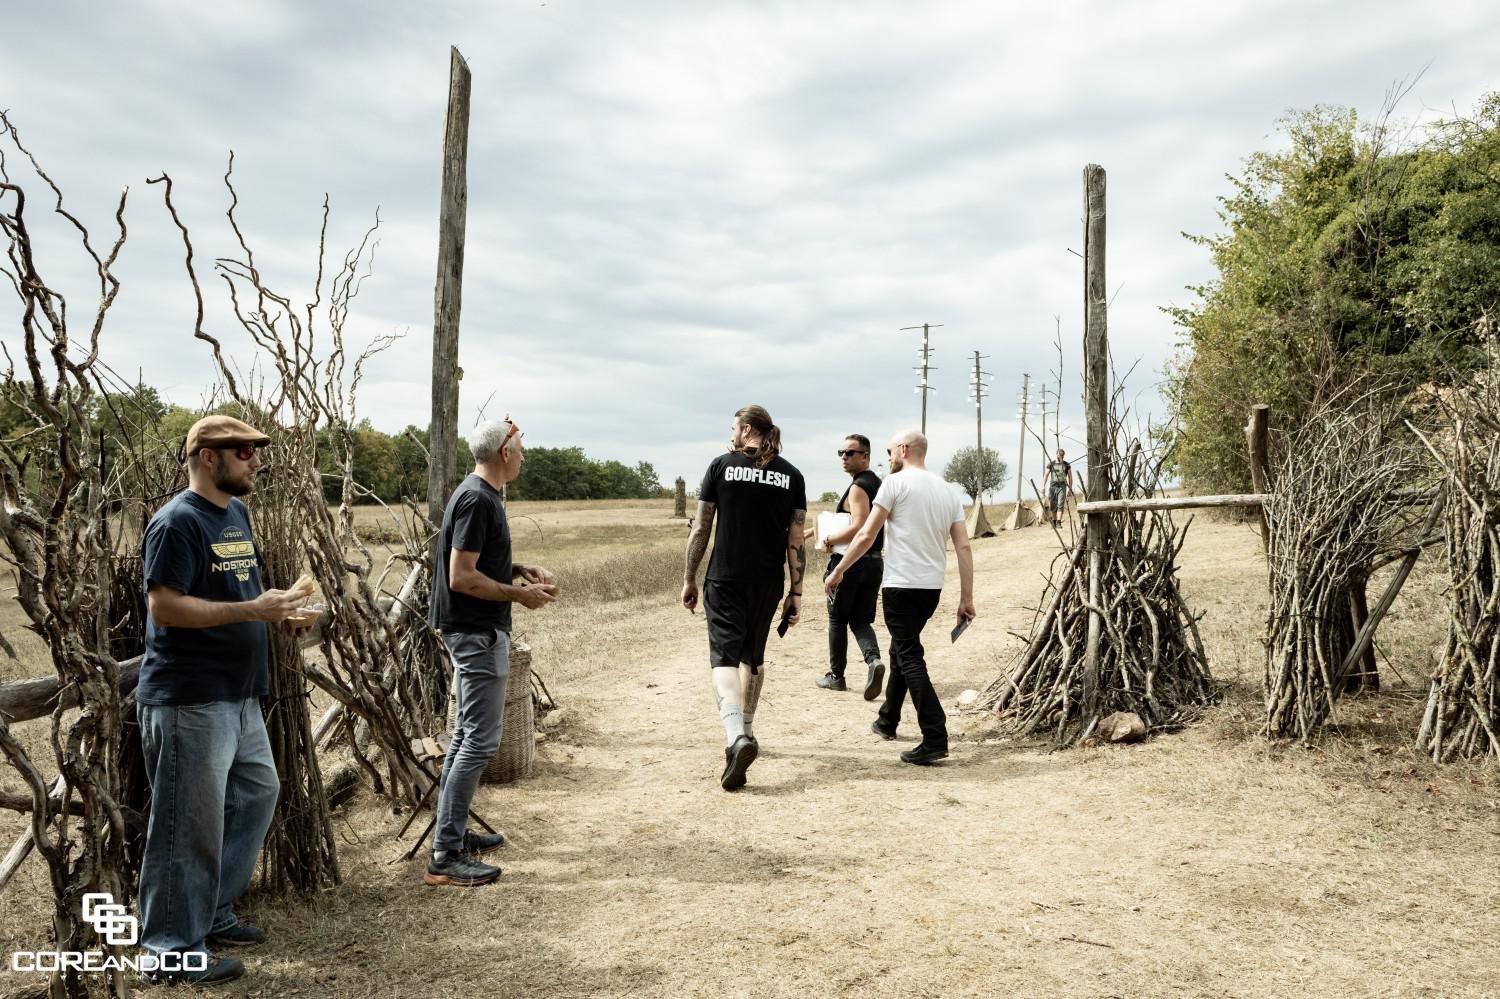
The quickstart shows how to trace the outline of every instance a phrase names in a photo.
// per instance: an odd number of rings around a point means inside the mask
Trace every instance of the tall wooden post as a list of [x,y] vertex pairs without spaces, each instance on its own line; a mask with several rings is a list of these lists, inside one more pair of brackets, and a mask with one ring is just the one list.
[[674,518],[686,518],[686,499],[685,480],[679,476],[676,480],[674,494]]
[[[1253,490],[1257,494],[1269,493],[1268,451],[1269,429],[1269,405],[1256,403],[1251,409],[1245,430]],[[1265,552],[1269,557],[1269,526],[1262,506],[1257,512],[1259,519]]]
[[[1108,421],[1108,379],[1107,294],[1105,262],[1106,240],[1106,174],[1102,167],[1091,163],[1084,168],[1084,369],[1084,398],[1087,427],[1088,480],[1086,494],[1089,501],[1105,500],[1111,492],[1110,448]],[[1108,543],[1107,514],[1093,513],[1087,517],[1086,542],[1089,554],[1089,594],[1091,609],[1088,620],[1083,681],[1083,717],[1086,728],[1097,720],[1099,711],[1100,654],[1103,625],[1098,610],[1102,603],[1100,583]]]
[[466,168],[471,82],[470,70],[455,46],[451,48],[450,87],[445,131],[431,377],[430,461],[427,515],[434,525],[440,523],[448,500],[459,480],[456,458],[460,371],[458,364],[458,349],[467,201]]

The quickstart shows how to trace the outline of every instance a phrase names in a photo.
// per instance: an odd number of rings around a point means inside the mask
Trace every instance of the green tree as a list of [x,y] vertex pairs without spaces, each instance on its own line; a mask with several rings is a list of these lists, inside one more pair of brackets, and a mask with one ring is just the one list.
[[1250,486],[1241,430],[1250,404],[1269,403],[1277,426],[1295,426],[1327,390],[1363,372],[1414,382],[1436,380],[1465,357],[1475,322],[1500,304],[1500,95],[1489,95],[1472,118],[1450,121],[1412,148],[1391,149],[1389,127],[1362,125],[1353,110],[1322,107],[1290,116],[1281,123],[1285,147],[1249,156],[1231,194],[1220,199],[1221,234],[1187,237],[1208,250],[1218,276],[1193,290],[1198,302],[1168,311],[1183,333],[1180,353],[1168,367],[1166,394],[1180,422],[1173,458],[1189,486],[1204,491],[1243,491]]
[[824,491],[820,497],[819,502],[824,503],[837,503],[840,498],[840,493],[832,491]]
[[1008,477],[1008,469],[995,450],[985,447],[982,463],[977,447],[966,447],[957,451],[945,467],[943,475],[946,480],[960,485],[972,500],[977,499],[982,492],[1002,487]]

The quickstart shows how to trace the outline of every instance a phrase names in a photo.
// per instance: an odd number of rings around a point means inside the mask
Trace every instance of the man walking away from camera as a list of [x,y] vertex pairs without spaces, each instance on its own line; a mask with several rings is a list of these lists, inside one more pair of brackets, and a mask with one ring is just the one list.
[[904,701],[909,691],[923,736],[918,746],[901,754],[903,762],[925,766],[948,756],[947,719],[928,673],[920,634],[939,604],[946,565],[946,541],[952,538],[959,565],[961,594],[956,621],[974,620],[972,553],[960,498],[942,478],[926,470],[927,438],[915,430],[896,435],[888,449],[892,473],[883,483],[875,499],[873,509],[842,560],[824,583],[829,596],[834,595],[884,526],[887,532],[882,599],[885,623],[890,634],[891,668],[884,701],[871,730],[887,740],[895,739]]
[[[720,785],[730,792],[746,785],[746,772],[759,753],[752,722],[764,679],[764,654],[771,623],[779,608],[790,626],[798,622],[806,557],[803,531],[807,508],[803,475],[780,455],[782,436],[766,410],[756,405],[741,408],[732,420],[730,451],[712,461],[699,487],[697,511],[687,550],[682,605],[694,613],[700,596],[695,576],[712,537],[714,544],[702,591],[708,627],[713,688],[725,736],[725,762]],[[783,568],[789,569],[790,586],[783,600]]]

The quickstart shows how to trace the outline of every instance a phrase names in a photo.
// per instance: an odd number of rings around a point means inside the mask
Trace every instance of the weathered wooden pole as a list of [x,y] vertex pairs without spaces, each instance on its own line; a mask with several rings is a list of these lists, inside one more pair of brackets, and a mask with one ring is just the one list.
[[[1096,503],[1109,498],[1111,480],[1108,417],[1109,384],[1107,327],[1106,250],[1106,174],[1102,167],[1091,163],[1084,168],[1084,400],[1086,413],[1088,478],[1085,498]],[[1085,730],[1096,722],[1099,712],[1100,652],[1102,632],[1100,583],[1108,539],[1106,514],[1094,513],[1087,516],[1086,543],[1089,553],[1089,598],[1090,602],[1083,676],[1083,722]]]
[[431,384],[430,455],[428,515],[434,525],[441,522],[448,500],[459,479],[456,463],[460,370],[458,366],[458,349],[467,201],[466,168],[471,82],[470,70],[455,46],[451,48],[450,87],[445,131],[435,303]]
[[[1257,404],[1251,408],[1245,432],[1254,494],[1265,494],[1269,492],[1268,449],[1269,405]],[[1258,513],[1265,552],[1269,555],[1270,533],[1263,507]]]
[[683,478],[679,476],[676,480],[675,484],[674,499],[674,518],[684,518],[687,516],[686,509],[686,497],[685,482]]

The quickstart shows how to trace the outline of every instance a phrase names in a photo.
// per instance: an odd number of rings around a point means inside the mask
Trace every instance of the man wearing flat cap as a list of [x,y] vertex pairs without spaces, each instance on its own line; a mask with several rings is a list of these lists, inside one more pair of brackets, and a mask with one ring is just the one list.
[[232,905],[248,886],[277,802],[279,783],[259,702],[268,692],[268,622],[308,628],[314,618],[298,614],[303,593],[261,589],[262,562],[242,496],[250,494],[268,436],[235,418],[215,414],[193,424],[183,445],[190,486],[162,507],[149,522],[143,541],[143,578],[147,602],[146,645],[135,696],[143,753],[152,792],[140,887],[141,947],[157,957],[160,969],[145,976],[150,980],[210,984],[238,977],[244,970],[238,959],[214,957],[210,948],[249,946],[264,941],[264,931],[238,919]]

